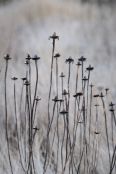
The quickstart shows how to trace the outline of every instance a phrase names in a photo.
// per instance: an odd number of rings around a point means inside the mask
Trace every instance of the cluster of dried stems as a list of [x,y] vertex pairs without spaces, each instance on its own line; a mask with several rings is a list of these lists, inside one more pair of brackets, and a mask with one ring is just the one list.
[[[46,141],[46,149],[43,167],[43,174],[47,173],[48,168],[50,168],[52,155],[53,145],[57,146],[56,151],[54,155],[54,169],[53,173],[59,173],[59,166],[61,166],[61,173],[63,174],[67,171],[66,169],[68,168],[68,173],[75,173],[79,174],[83,170],[85,174],[88,174],[92,172],[97,171],[99,158],[100,158],[100,144],[102,136],[99,130],[99,126],[98,111],[99,105],[97,100],[100,96],[102,104],[105,125],[106,139],[108,158],[109,156],[109,174],[111,174],[115,170],[116,172],[116,145],[113,138],[114,136],[114,131],[116,127],[116,119],[112,101],[109,105],[111,114],[112,142],[110,145],[109,138],[108,127],[106,109],[104,98],[105,97],[106,99],[107,95],[108,88],[104,89],[106,90],[105,96],[101,91],[101,94],[93,94],[93,84],[89,84],[91,71],[94,69],[90,64],[86,69],[88,73],[88,77],[84,76],[84,62],[86,59],[82,54],[81,56],[76,64],[77,68],[77,73],[75,79],[75,94],[73,95],[74,99],[74,105],[71,104],[74,108],[74,121],[73,126],[71,131],[70,126],[70,119],[69,119],[72,114],[69,109],[70,107],[70,86],[71,65],[74,61],[70,55],[65,62],[68,64],[69,68],[68,74],[67,91],[64,88],[64,82],[63,80],[65,76],[62,71],[60,76],[61,80],[62,98],[59,98],[58,77],[58,60],[61,54],[55,53],[55,43],[56,39],[59,39],[55,32],[48,38],[53,40],[52,58],[51,65],[50,83],[48,101],[48,121]],[[29,174],[36,173],[33,152],[33,144],[36,133],[38,129],[36,126],[34,129],[34,123],[36,115],[37,105],[40,98],[37,97],[38,77],[38,61],[40,58],[35,54],[33,58],[27,53],[26,62],[26,76],[21,78],[23,82],[22,87],[20,98],[20,104],[19,108],[20,118],[20,123],[18,126],[17,115],[17,111],[16,92],[15,81],[19,78],[15,77],[11,78],[14,82],[14,105],[16,128],[16,133],[18,145],[19,160],[23,171],[25,174]],[[6,66],[4,82],[5,86],[5,105],[6,125],[5,123],[7,145],[8,149],[8,154],[11,172],[13,174],[13,164],[12,164],[9,146],[8,127],[7,100],[7,75],[8,63],[11,58],[8,54],[4,56],[6,62]],[[52,89],[53,63],[54,59],[56,59],[56,96],[52,99],[53,105],[53,109],[52,114],[50,109]],[[35,91],[32,99],[31,80],[31,68],[30,61],[31,59],[35,61],[36,73],[36,78]],[[24,123],[25,125],[24,136],[22,136],[21,114],[22,108],[22,100],[24,93],[24,87],[25,89],[25,110]],[[94,136],[91,136],[92,132],[91,126],[93,117],[92,116],[93,96],[96,100],[96,105],[95,103],[96,111],[96,116],[95,125]],[[79,69],[80,65],[82,70],[82,91],[78,91],[78,85]],[[63,123],[63,133],[61,136],[59,133],[59,120],[62,116]],[[75,151],[77,139],[77,136],[79,136],[78,149],[78,161],[75,160]],[[54,130],[53,137],[49,138],[52,134],[50,129]],[[56,117],[56,123],[54,128],[53,122]],[[77,134],[77,129],[79,129],[79,134]],[[90,142],[92,142],[92,147],[90,147]],[[18,131],[18,127],[20,127],[20,131]],[[110,153],[112,149],[113,153]]]

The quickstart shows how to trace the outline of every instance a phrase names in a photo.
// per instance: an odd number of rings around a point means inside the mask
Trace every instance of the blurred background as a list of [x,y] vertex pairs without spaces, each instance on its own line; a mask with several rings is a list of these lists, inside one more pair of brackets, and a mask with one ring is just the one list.
[[[16,76],[19,78],[17,86],[17,102],[19,102],[20,92],[22,83],[20,78],[25,75],[25,68],[24,61],[28,52],[32,57],[35,53],[42,58],[38,62],[39,70],[39,81],[38,94],[42,99],[39,105],[37,120],[37,125],[41,126],[40,135],[46,136],[47,114],[47,105],[50,76],[50,67],[52,51],[52,40],[48,40],[49,36],[56,32],[60,39],[56,41],[55,52],[58,52],[62,55],[59,59],[59,76],[62,70],[64,74],[68,74],[68,66],[64,63],[70,54],[75,62],[72,66],[71,71],[71,82],[70,86],[72,94],[74,90],[76,71],[76,62],[82,53],[87,59],[84,65],[84,69],[90,64],[95,68],[91,75],[90,83],[92,82],[95,86],[94,90],[97,91],[101,88],[102,89],[109,88],[109,93],[108,100],[116,103],[116,80],[115,76],[116,64],[116,7],[115,0],[46,0],[0,0],[0,84],[0,96],[1,100],[0,105],[0,117],[1,115],[0,124],[1,137],[0,144],[1,155],[0,162],[0,167],[1,173],[9,173],[9,168],[5,168],[8,163],[6,152],[5,154],[6,148],[4,124],[4,80],[5,64],[4,55],[9,53],[13,60],[9,61],[8,78],[8,85],[7,92],[8,90],[9,116],[9,128],[14,129],[12,122],[13,121],[12,114],[14,111],[12,107],[13,97],[13,84],[11,81],[11,76]],[[32,61],[32,87],[35,87],[35,71],[34,64]],[[54,69],[52,94],[54,98],[56,88],[55,75],[55,67]],[[66,77],[64,88],[67,88],[67,75]],[[16,167],[14,171],[20,173],[19,167]],[[41,145],[42,137],[38,137]],[[100,170],[105,173],[101,166]],[[60,78],[59,80],[59,86],[61,85]],[[79,85],[79,90],[81,90],[81,85]],[[40,162],[41,158],[39,157],[38,161]],[[17,162],[14,159],[14,164]],[[61,94],[60,90],[59,94]]]

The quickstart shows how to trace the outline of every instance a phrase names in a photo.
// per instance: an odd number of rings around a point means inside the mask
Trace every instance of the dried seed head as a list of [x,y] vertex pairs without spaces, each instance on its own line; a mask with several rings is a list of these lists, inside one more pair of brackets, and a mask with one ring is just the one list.
[[26,77],[23,77],[21,78],[23,81],[27,79]]
[[41,129],[37,128],[37,126],[34,128],[32,129],[39,130]]
[[54,58],[56,58],[60,57],[60,54],[56,52]]
[[108,92],[109,88],[104,89],[106,90],[106,96],[107,94],[107,90]]
[[111,102],[109,105],[110,106],[116,105]]
[[94,84],[93,86],[91,82],[91,85],[88,85],[92,88],[94,86]]
[[89,71],[90,71],[94,69],[95,68],[90,66],[92,65],[90,65],[85,69]]
[[37,56],[37,55],[36,53],[32,59],[33,60],[39,60],[41,58]]
[[30,83],[27,79],[24,84],[25,85],[27,86],[31,84]]
[[93,132],[96,134],[100,134],[100,132],[96,131]]
[[59,113],[63,115],[68,113],[69,112],[64,109]]
[[69,94],[64,88],[63,94],[61,95],[68,95]]
[[52,39],[59,39],[59,36],[56,35],[56,32],[54,32],[50,37],[49,35],[49,41],[52,37]]
[[62,102],[65,100],[61,99],[58,99],[58,97],[56,95],[54,99],[51,100],[55,102],[60,102],[58,101]]
[[78,60],[81,61],[86,61],[86,59],[82,54]]
[[62,71],[61,74],[59,77],[65,77],[65,76]]
[[71,56],[69,56],[68,59],[67,58],[65,62],[68,63],[73,63],[74,62],[74,58],[73,60]]
[[25,61],[24,64],[29,64],[29,62],[27,61]]
[[96,105],[96,107],[100,105],[96,104],[95,107]]
[[76,65],[80,66],[81,64],[79,60],[76,64]]
[[87,81],[88,79],[88,77],[87,79],[85,75],[83,79],[82,77],[82,80]]
[[24,59],[30,60],[31,58],[31,57],[27,52],[27,57]]
[[99,94],[95,94],[97,95],[93,95],[93,97],[99,97]]
[[10,54],[6,54],[4,57],[5,60],[10,60],[11,59],[9,55]]
[[114,112],[114,109],[112,108],[108,111]]
[[14,76],[15,77],[10,78],[13,80],[17,80],[18,78]]
[[38,97],[34,98],[34,100],[38,101],[42,99],[37,96]]
[[79,120],[78,123],[83,123],[83,120]]
[[82,96],[84,94],[81,92],[79,92],[74,95],[73,96],[73,97]]
[[102,92],[101,93],[99,96],[99,97],[103,98],[104,96]]

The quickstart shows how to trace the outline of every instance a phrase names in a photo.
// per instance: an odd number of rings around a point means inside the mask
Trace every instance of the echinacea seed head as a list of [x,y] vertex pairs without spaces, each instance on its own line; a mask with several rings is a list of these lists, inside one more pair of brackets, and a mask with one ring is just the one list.
[[61,99],[58,99],[58,97],[56,95],[54,99],[52,99],[52,101],[57,102],[63,102],[65,100]]
[[64,115],[68,113],[68,110],[67,112],[64,108],[60,113],[60,114]]
[[73,97],[82,96],[84,94],[81,92],[79,92],[74,95],[73,96]]
[[10,78],[13,80],[17,80],[18,78],[14,76],[15,77]]
[[87,79],[85,75],[83,79],[82,77],[82,80],[87,81],[88,79],[88,77]]
[[27,57],[24,59],[30,60],[31,58],[31,57],[27,52]]
[[115,104],[111,102],[109,105],[110,106],[114,106]]
[[30,83],[27,79],[24,83],[24,85],[28,86],[29,84],[30,86]]
[[96,104],[95,107],[96,105],[96,107],[100,105]]
[[36,53],[32,59],[33,60],[39,60],[41,58],[37,56],[37,55]]
[[94,84],[93,86],[91,82],[91,85],[88,85],[92,88],[94,86]]
[[65,77],[65,76],[62,71],[61,74],[59,77]]
[[76,65],[80,66],[81,64],[79,60],[76,64]]
[[109,88],[104,89],[106,90],[106,96],[107,94],[107,90],[108,92]]
[[11,59],[9,55],[10,54],[6,54],[4,57],[5,60],[10,60]]
[[114,112],[114,109],[112,108],[108,111]]
[[42,99],[37,96],[38,97],[34,98],[34,100],[38,101]]
[[39,127],[38,129],[36,125],[36,127],[32,129],[36,130],[40,130]]
[[97,135],[101,133],[100,132],[96,131],[93,132]]
[[73,60],[71,56],[69,56],[68,59],[67,58],[65,62],[71,64],[69,63],[74,63],[74,58]]
[[89,71],[90,71],[94,69],[95,68],[90,66],[92,65],[90,65],[85,69]]
[[61,95],[68,95],[69,94],[64,88],[63,94]]
[[60,57],[60,55],[57,51],[54,56],[54,58],[56,58]]
[[86,61],[86,59],[82,54],[78,60],[84,62],[82,61]]
[[27,80],[27,78],[25,77],[20,78],[24,81],[25,80]]
[[26,61],[23,63],[28,65],[29,63],[30,62]]
[[95,98],[100,96],[98,95],[100,94],[97,94],[92,96],[95,97]]
[[59,36],[56,35],[56,32],[55,32],[51,35],[50,35],[48,39],[50,40],[51,38],[54,39],[59,39]]
[[99,96],[99,97],[103,98],[104,96],[102,92],[101,93]]

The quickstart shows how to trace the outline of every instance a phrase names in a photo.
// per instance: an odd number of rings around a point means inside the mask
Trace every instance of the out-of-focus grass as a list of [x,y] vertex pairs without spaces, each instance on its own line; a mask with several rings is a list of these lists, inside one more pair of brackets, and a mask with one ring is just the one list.
[[[37,54],[42,58],[39,62],[39,95],[42,99],[39,105],[38,120],[37,125],[41,124],[41,127],[39,135],[45,136],[46,134],[47,114],[47,106],[49,82],[50,67],[52,42],[47,39],[54,31],[60,36],[60,40],[56,42],[56,50],[61,54],[61,58],[59,60],[59,73],[64,70],[64,74],[67,74],[68,69],[64,62],[67,57],[71,54],[75,61],[79,58],[80,54],[84,54],[89,60],[85,63],[85,68],[90,63],[95,67],[94,71],[91,75],[91,82],[98,87],[101,83],[105,87],[110,87],[110,97],[115,102],[116,93],[115,88],[116,84],[115,75],[115,68],[116,64],[115,60],[116,52],[116,12],[115,7],[103,6],[100,7],[96,5],[75,3],[76,2],[61,2],[49,0],[48,1],[42,0],[29,1],[16,2],[5,6],[1,6],[0,9],[0,68],[0,78],[1,84],[0,88],[1,104],[1,126],[0,130],[1,136],[1,172],[8,173],[7,170],[6,165],[8,165],[6,150],[5,145],[5,141],[4,124],[4,86],[3,81],[4,75],[5,63],[3,56],[7,53],[11,54],[12,60],[9,62],[8,79],[15,75],[19,77],[17,88],[18,91],[17,98],[20,97],[20,86],[21,82],[20,77],[24,76],[25,70],[23,63],[27,52],[31,55]],[[13,85],[9,79],[8,81],[8,88],[9,114],[9,125],[10,129],[14,129],[12,122],[13,118],[12,117],[13,110],[12,106],[13,90]],[[76,68],[72,68],[71,81],[71,93],[74,93],[73,88],[75,84],[75,80]],[[52,97],[55,95],[55,75],[53,75],[53,89],[54,93]],[[34,68],[32,67],[33,76],[32,85],[35,80]],[[15,171],[20,174],[20,170],[17,165]],[[41,144],[44,138],[40,136],[39,139],[40,139],[39,143]],[[100,165],[100,171],[104,172],[102,164]],[[40,163],[40,159],[38,158],[38,163]],[[72,97],[70,101],[74,101]],[[103,158],[105,159],[105,153]],[[13,158],[16,158],[14,154]],[[66,84],[65,87],[67,89]]]

